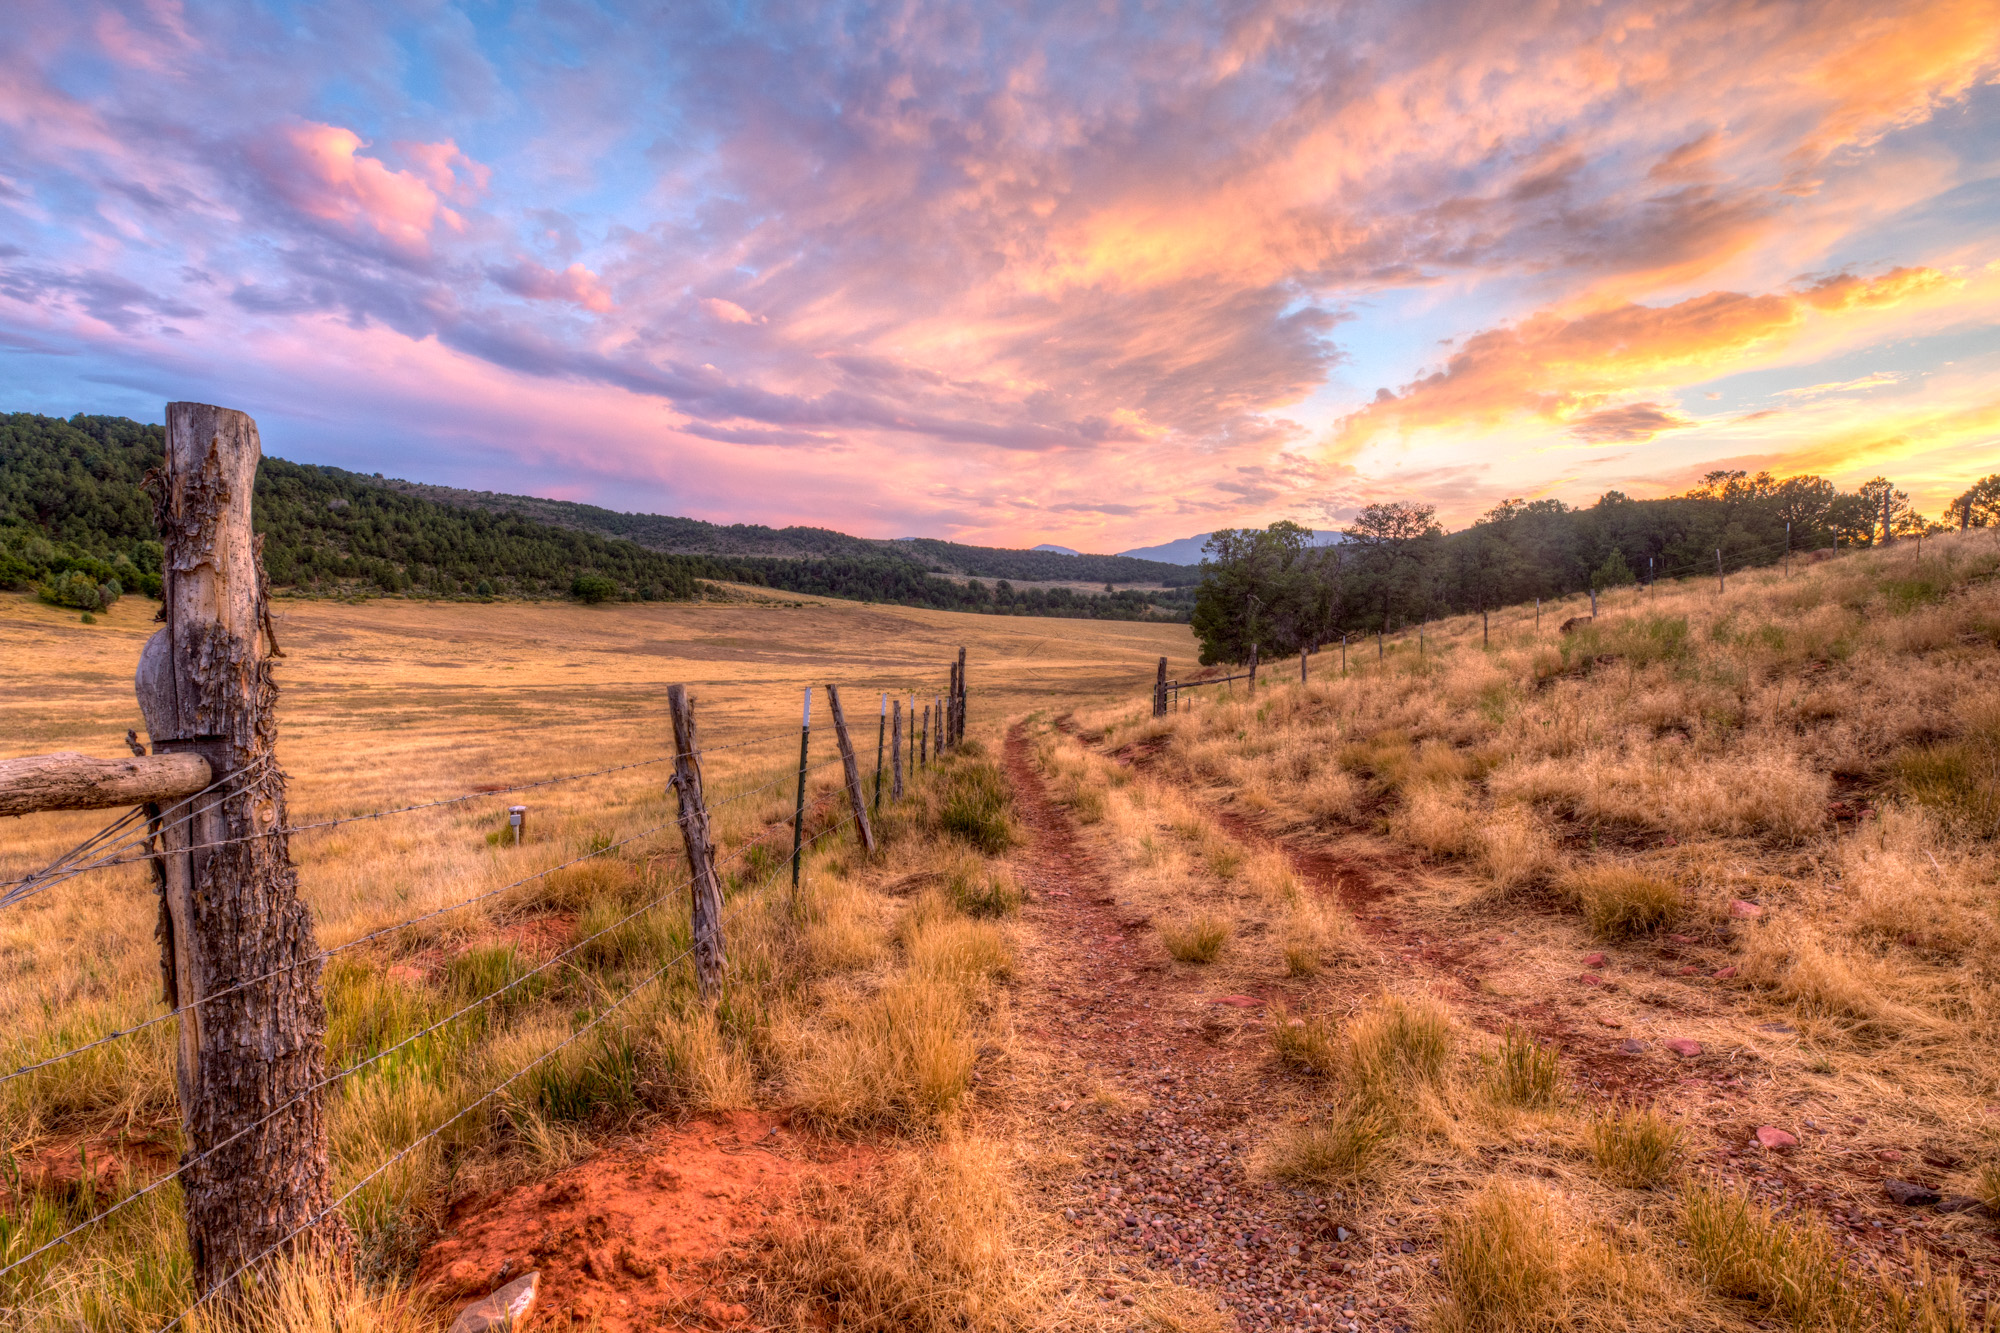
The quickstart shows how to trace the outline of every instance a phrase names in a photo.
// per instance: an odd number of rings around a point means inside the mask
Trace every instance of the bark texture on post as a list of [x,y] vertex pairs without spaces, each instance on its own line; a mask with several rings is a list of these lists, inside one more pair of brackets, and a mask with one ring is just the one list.
[[933,751],[935,757],[941,759],[944,749],[944,702],[942,697],[935,697]]
[[1256,690],[1258,663],[1258,645],[1252,643],[1250,651],[1248,670],[1248,694],[1254,698]]
[[1153,717],[1164,717],[1167,712],[1167,677],[1168,659],[1164,655],[1158,659],[1153,702]]
[[0,816],[15,816],[36,811],[105,809],[187,797],[207,787],[213,779],[206,759],[196,754],[139,755],[102,760],[69,751],[0,761]]
[[860,839],[865,851],[872,855],[876,849],[875,837],[869,820],[868,805],[862,789],[858,766],[841,705],[837,687],[830,684],[826,687],[844,772],[845,781]]
[[[165,462],[148,480],[165,549],[164,627],[144,647],[136,684],[155,754],[198,754],[224,786],[195,802],[193,818],[168,822],[160,836],[165,879],[161,933],[172,958],[172,1003],[200,1006],[182,1015],[177,1076],[186,1145],[182,1183],[196,1290],[205,1293],[272,1247],[347,1253],[352,1241],[342,1217],[329,1211],[333,1197],[322,1093],[312,1090],[326,1075],[319,950],[288,851],[285,780],[274,759],[276,688],[263,641],[269,628],[259,539],[252,532],[252,499],[260,446],[256,424],[244,413],[200,404],[168,404]],[[206,1003],[201,998],[266,973],[273,975]],[[261,1127],[218,1147],[260,1119]]]
[[1302,647],[1300,655],[1300,678],[1302,685],[1308,681],[1308,649]]
[[957,744],[956,721],[958,694],[958,665],[952,662],[949,666],[949,676],[945,723],[945,744],[949,746]]
[[917,760],[919,767],[927,767],[929,762],[929,738],[931,723],[931,706],[927,704],[923,708],[921,728],[918,733]]
[[692,939],[699,987],[703,1002],[713,1005],[720,993],[726,965],[722,926],[723,894],[716,868],[703,785],[693,705],[683,684],[674,684],[668,688],[668,702],[672,717],[676,752],[673,785],[678,801],[678,817],[690,869]]
[[900,801],[904,795],[903,738],[903,702],[899,699],[891,702],[890,737],[891,801]]

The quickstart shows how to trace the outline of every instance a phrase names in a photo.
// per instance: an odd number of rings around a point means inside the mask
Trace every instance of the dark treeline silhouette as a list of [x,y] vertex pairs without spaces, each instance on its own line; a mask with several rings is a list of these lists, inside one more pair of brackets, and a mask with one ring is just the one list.
[[[732,581],[786,591],[979,612],[1081,618],[1185,618],[1190,592],[1102,595],[1063,589],[1024,589],[939,577],[909,557],[886,551],[824,559],[790,559],[661,552],[627,540],[476,506],[441,503],[414,487],[398,487],[348,471],[265,457],[259,465],[254,513],[272,586],[299,595],[407,594],[434,597],[573,597],[579,600],[684,600],[698,595],[705,581]],[[89,611],[102,608],[126,592],[160,593],[162,553],[142,479],[163,460],[164,429],[117,417],[0,415],[0,587],[38,590],[44,600]]]
[[1641,502],[1611,491],[1589,507],[1573,508],[1558,500],[1505,500],[1465,530],[1447,534],[1437,523],[1433,506],[1401,502],[1370,505],[1358,514],[1336,546],[1311,548],[1309,530],[1295,523],[1218,531],[1210,538],[1192,617],[1205,663],[1245,661],[1253,641],[1262,655],[1291,654],[1341,637],[1397,631],[1423,620],[1662,578],[1702,576],[1781,561],[1787,553],[1870,545],[1948,528],[2000,524],[2000,475],[1989,476],[1952,501],[1944,523],[1928,522],[1911,509],[1908,496],[1882,477],[1844,494],[1823,478],[1721,470],[1684,495]]

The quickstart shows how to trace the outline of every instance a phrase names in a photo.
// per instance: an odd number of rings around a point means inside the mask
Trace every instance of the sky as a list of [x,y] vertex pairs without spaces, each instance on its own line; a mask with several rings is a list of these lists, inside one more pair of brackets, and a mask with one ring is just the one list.
[[1428,3],[1423,0],[916,4],[306,3],[11,0],[0,17],[0,410],[162,417],[167,400],[213,401],[254,415],[268,454],[405,478],[712,519],[1109,551],[1283,517],[1328,528],[1374,500],[1420,500],[1460,527],[1503,498],[1672,495],[1716,468],[1820,473],[1844,487],[1887,474],[1929,515],[2000,460],[2000,3]]

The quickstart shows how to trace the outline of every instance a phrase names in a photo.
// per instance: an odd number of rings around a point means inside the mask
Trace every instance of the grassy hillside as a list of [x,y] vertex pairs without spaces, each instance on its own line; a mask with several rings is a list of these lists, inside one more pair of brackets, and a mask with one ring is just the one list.
[[[1596,622],[1559,634],[1584,599],[1495,614],[1489,644],[1472,616],[1376,645],[1320,653],[1309,685],[1275,670],[1254,698],[1212,691],[1163,720],[1140,708],[1088,713],[1045,741],[1045,766],[1134,868],[1139,904],[1155,880],[1209,884],[1201,898],[1157,905],[1167,951],[1212,941],[1217,990],[1290,977],[1297,998],[1269,1027],[1276,1105],[1299,1113],[1263,1132],[1266,1171],[1351,1201],[1361,1235],[1394,1227],[1435,1238],[1436,1257],[1412,1287],[1437,1329],[1771,1327],[1854,1330],[1984,1328],[1997,1252],[1989,1212],[2000,1205],[2000,703],[2000,536],[1976,532],[1804,562],[1790,579],[1776,569],[1604,595]],[[1327,897],[1267,891],[1292,873],[1214,849],[1225,826],[1325,877]],[[1892,1178],[1968,1200],[1949,1211],[1897,1200]]]

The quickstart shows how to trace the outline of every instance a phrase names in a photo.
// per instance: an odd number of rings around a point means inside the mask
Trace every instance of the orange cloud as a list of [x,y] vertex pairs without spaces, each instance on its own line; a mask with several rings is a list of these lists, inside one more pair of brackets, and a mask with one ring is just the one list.
[[1656,388],[1664,378],[1697,377],[1789,336],[1812,311],[1835,313],[1890,306],[1952,282],[1934,269],[1900,268],[1870,279],[1838,274],[1790,291],[1757,296],[1717,291],[1658,308],[1629,303],[1571,318],[1545,311],[1512,326],[1483,331],[1469,338],[1443,369],[1392,392],[1380,390],[1375,401],[1339,423],[1337,441],[1353,451],[1390,426],[1409,432],[1458,424],[1493,425],[1512,417],[1530,416],[1565,425],[1578,438],[1593,442],[1632,442],[1693,422],[1647,401],[1614,405],[1612,400]]
[[316,122],[300,122],[281,133],[278,150],[261,154],[273,185],[286,201],[308,216],[337,224],[349,231],[371,230],[400,249],[426,249],[433,226],[440,221],[454,230],[464,230],[463,218],[442,202],[441,194],[457,197],[466,193],[453,171],[454,162],[463,161],[471,167],[468,180],[483,182],[483,169],[472,163],[451,143],[405,146],[419,166],[416,172],[392,169],[377,159],[359,154],[365,142],[350,129]]

